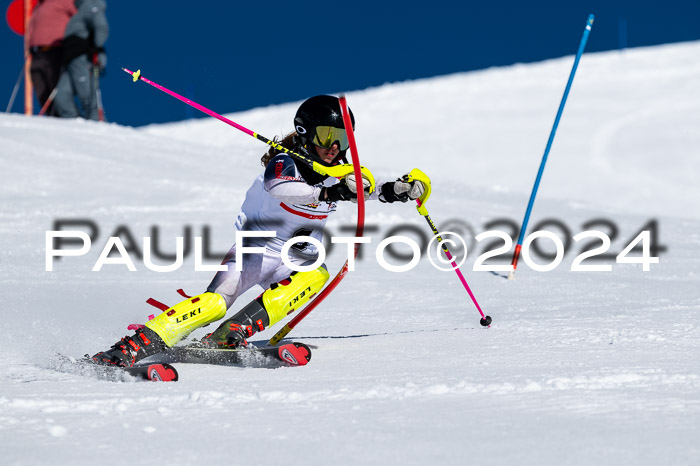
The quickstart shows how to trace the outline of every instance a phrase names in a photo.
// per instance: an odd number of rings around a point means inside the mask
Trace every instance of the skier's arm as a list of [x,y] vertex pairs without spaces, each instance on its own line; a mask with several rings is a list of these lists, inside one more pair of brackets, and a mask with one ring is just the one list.
[[86,10],[85,17],[88,28],[93,34],[95,46],[101,49],[103,48],[107,40],[109,32],[109,28],[105,13],[105,3],[102,1],[88,1],[82,6]]
[[291,158],[287,157],[278,157],[270,161],[265,171],[264,178],[264,188],[272,196],[288,204],[309,204],[318,202],[320,197],[322,188],[312,186],[301,180],[297,173],[295,165]]
[[[369,187],[369,181],[363,178],[363,184],[365,191],[365,200],[379,200],[384,203],[403,202],[417,199],[423,194],[425,187],[421,181],[417,180],[409,181],[407,174],[391,182],[384,182],[377,179],[375,184],[376,188],[371,194],[368,193]],[[347,186],[353,194],[356,193],[357,188],[354,174],[347,175]]]

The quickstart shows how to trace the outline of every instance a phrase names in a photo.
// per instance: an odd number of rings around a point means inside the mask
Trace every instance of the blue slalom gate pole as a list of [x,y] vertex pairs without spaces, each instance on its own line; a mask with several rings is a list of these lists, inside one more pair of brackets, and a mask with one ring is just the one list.
[[520,231],[513,258],[512,263],[513,270],[510,271],[508,279],[513,279],[522,247],[522,244],[541,179],[554,138],[573,80],[581,57],[584,51],[594,20],[594,15],[590,13],[585,28],[568,81],[557,113],[554,122],[544,153],[529,201]]

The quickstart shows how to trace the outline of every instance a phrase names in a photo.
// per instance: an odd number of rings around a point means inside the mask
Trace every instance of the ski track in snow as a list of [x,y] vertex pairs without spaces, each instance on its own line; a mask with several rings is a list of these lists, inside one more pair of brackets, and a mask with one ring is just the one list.
[[[126,376],[115,382],[86,377],[54,363],[54,352],[76,356],[104,349],[126,333],[126,324],[142,322],[155,311],[143,303],[149,296],[174,305],[180,286],[191,294],[201,292],[211,279],[210,272],[194,272],[191,256],[177,273],[152,273],[136,258],[137,273],[109,264],[99,273],[90,272],[108,236],[124,224],[139,245],[142,236],[159,236],[162,251],[173,252],[173,239],[190,228],[196,237],[209,225],[213,251],[224,252],[233,241],[231,227],[246,190],[261,169],[258,159],[266,147],[213,119],[133,128],[87,122],[0,115],[0,158],[5,176],[0,191],[0,284],[5,310],[0,325],[4,337],[0,365],[0,464],[149,464],[161,460],[173,465],[215,462],[233,464],[324,464],[643,465],[700,463],[700,277],[700,187],[700,109],[695,96],[700,85],[700,42],[584,55],[550,155],[530,227],[547,218],[560,219],[576,235],[591,219],[610,219],[620,230],[609,251],[618,253],[648,220],[657,219],[660,244],[669,248],[647,273],[638,265],[614,264],[612,272],[575,273],[568,270],[581,245],[576,244],[553,272],[535,273],[521,261],[515,281],[504,280],[504,274],[471,271],[481,247],[470,241],[471,254],[462,269],[481,306],[495,320],[488,330],[478,324],[479,316],[455,274],[437,272],[424,259],[411,273],[395,274],[382,270],[373,259],[373,245],[337,290],[289,336],[314,346],[311,364],[302,368],[244,368],[178,364],[181,381],[167,384],[142,383]],[[432,177],[434,190],[428,208],[438,226],[466,220],[478,235],[493,219],[510,218],[520,222],[573,57],[383,86],[347,95],[356,117],[360,159],[380,179],[390,179],[418,166]],[[99,226],[99,234],[88,256],[56,260],[54,272],[44,272],[45,233],[56,219],[90,219]],[[287,132],[298,102],[228,116],[267,137]],[[368,203],[367,222],[379,226],[372,244],[393,227],[406,222],[430,233],[412,206],[389,206]],[[333,231],[354,223],[355,207],[342,205],[330,226]],[[333,272],[345,258],[337,247],[326,260]],[[233,306],[237,309],[260,292],[252,289]],[[258,338],[270,338],[276,327]]]

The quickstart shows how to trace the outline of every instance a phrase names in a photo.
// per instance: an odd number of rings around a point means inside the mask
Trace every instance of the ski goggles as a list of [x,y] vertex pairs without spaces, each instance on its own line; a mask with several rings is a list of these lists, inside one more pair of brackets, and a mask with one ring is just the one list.
[[316,145],[329,150],[333,144],[337,143],[340,151],[344,151],[348,149],[349,145],[347,134],[345,130],[346,129],[329,126],[316,126],[315,133],[312,142]]

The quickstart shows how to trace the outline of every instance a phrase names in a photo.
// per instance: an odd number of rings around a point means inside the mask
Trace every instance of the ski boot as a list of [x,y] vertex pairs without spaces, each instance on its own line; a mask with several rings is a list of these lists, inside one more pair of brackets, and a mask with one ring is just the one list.
[[246,339],[274,324],[301,307],[321,290],[330,276],[324,266],[314,270],[305,272],[296,272],[286,279],[274,284],[267,290],[229,319],[225,320],[214,332],[208,335],[200,342],[202,346],[213,348],[234,348],[248,345]]
[[215,293],[205,293],[181,302],[146,323],[144,328],[137,330],[133,336],[128,336],[119,341],[107,351],[98,353],[91,358],[95,363],[125,367],[131,367],[141,359],[166,350],[171,347],[194,330],[224,317],[226,313],[226,305],[222,296]]
[[133,336],[126,336],[112,346],[109,350],[102,352],[96,354],[90,358],[92,362],[103,365],[108,365],[122,367],[132,367],[137,361],[157,353],[164,351],[167,347],[161,338],[153,331],[147,328],[143,328],[136,331]]
[[258,297],[229,319],[225,320],[214,332],[207,335],[201,341],[201,346],[209,348],[231,348],[244,347],[248,345],[246,338],[253,336],[257,331],[261,331],[270,325],[270,320],[269,315],[262,303],[261,297]]

